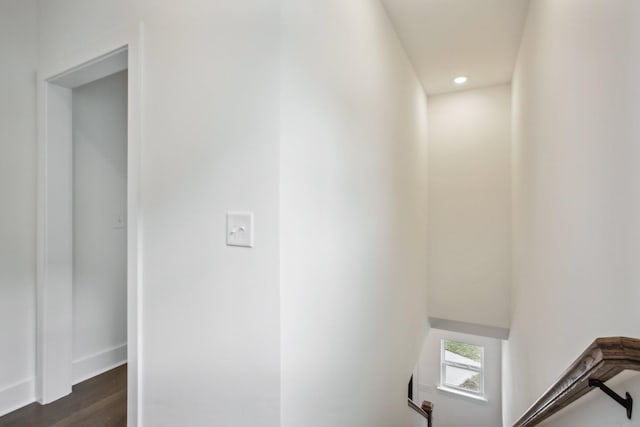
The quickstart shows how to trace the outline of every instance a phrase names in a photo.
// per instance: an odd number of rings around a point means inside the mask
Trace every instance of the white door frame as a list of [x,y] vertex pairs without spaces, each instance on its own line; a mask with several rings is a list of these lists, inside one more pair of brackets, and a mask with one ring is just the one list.
[[73,335],[72,312],[72,155],[72,88],[124,69],[128,69],[127,194],[127,299],[128,427],[142,425],[138,404],[140,395],[139,366],[141,358],[140,333],[142,311],[140,307],[142,298],[139,191],[140,182],[142,37],[142,25],[134,31],[109,38],[57,64],[43,64],[38,75],[38,138],[37,297],[36,388],[36,399],[46,405],[72,392],[72,345]]

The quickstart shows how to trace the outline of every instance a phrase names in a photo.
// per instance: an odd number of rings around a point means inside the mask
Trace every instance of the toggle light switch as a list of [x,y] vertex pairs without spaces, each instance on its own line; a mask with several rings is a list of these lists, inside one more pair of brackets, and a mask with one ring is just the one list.
[[227,246],[253,247],[253,212],[227,212]]

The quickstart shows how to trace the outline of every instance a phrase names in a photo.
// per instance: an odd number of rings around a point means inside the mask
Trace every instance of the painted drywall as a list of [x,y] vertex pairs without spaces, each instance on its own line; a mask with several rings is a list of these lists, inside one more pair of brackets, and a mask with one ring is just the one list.
[[408,407],[406,411],[407,413],[407,417],[406,421],[402,426],[411,427],[427,427],[428,423],[426,418],[422,415],[417,412],[412,408]]
[[380,3],[366,0],[342,1],[283,0],[282,4],[283,63],[282,68],[281,167],[281,344],[282,374],[281,399],[282,427],[324,427],[391,426],[406,419],[408,382],[427,328],[426,297],[426,200],[427,115],[425,94]]
[[36,96],[35,75],[37,64],[36,0],[1,0],[0,5],[0,109],[0,199],[0,349],[0,415],[32,401],[34,397],[35,353],[35,290],[36,152]]
[[431,317],[503,328],[509,328],[509,297],[511,266],[511,207],[510,164],[511,160],[510,85],[501,85],[429,97],[429,252],[428,256],[429,276],[429,312]]
[[73,123],[73,382],[78,382],[126,361],[127,292],[126,269],[127,252],[126,231],[127,159],[127,72],[123,71],[74,89],[72,93]]
[[[637,79],[640,71],[639,31],[640,3],[632,1],[565,0],[536,0],[531,3],[513,83],[514,167],[514,268],[513,315],[508,353],[511,379],[505,386],[507,424],[520,416],[595,338],[601,336],[623,336],[640,337],[640,313],[637,304],[640,299],[640,264],[636,261],[640,248],[640,143],[640,84]],[[640,417],[628,421],[623,410],[599,391],[547,422],[548,426],[639,426]],[[617,391],[640,393],[640,380],[633,376],[614,383]]]
[[[416,68],[428,95],[440,94],[473,88],[477,88],[510,82],[517,54],[529,0],[418,0],[382,0]],[[470,77],[465,85],[456,85],[452,79],[462,74]]]
[[[501,384],[501,340],[494,338],[490,338],[471,335],[431,328],[424,342],[420,359],[418,373],[418,402],[426,400],[434,403],[433,420],[434,425],[445,427],[473,426],[482,427],[495,427],[502,424],[501,401],[502,401]],[[486,402],[473,399],[437,389],[441,381],[441,341],[444,339],[467,343],[484,347],[485,377],[485,392]]]
[[[141,414],[145,426],[195,425],[279,426],[280,344],[278,261],[279,235],[279,170],[279,2],[275,0],[234,1],[175,0],[47,0],[39,3],[40,68],[44,70],[90,54],[107,39],[137,33],[138,23],[144,21],[142,149],[140,202],[142,303]],[[226,211],[245,210],[255,213],[255,247],[251,249],[226,247]]]
[[[390,425],[406,417],[406,385],[426,329],[426,104],[423,91],[380,4],[366,1],[322,3],[263,0],[250,2],[152,1],[52,0],[40,3],[40,69],[51,69],[63,58],[79,57],[115,33],[129,31],[144,20],[144,95],[141,204],[143,301],[142,415],[145,425],[280,425],[280,411],[283,425],[308,425],[310,410],[317,425]],[[250,210],[256,214],[255,249],[226,248],[224,222],[227,210]],[[348,389],[355,383],[363,385],[366,392],[355,398]],[[287,225],[281,237],[288,240],[279,257],[280,222]],[[289,273],[283,280],[280,300],[279,268],[287,266]],[[286,55],[280,57],[280,30]],[[372,410],[371,401],[384,402]],[[280,346],[280,332],[287,340]]]

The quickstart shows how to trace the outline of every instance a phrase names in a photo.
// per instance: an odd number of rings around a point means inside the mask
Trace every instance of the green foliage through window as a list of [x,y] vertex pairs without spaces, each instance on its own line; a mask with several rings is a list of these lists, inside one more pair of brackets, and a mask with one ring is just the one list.
[[477,374],[472,377],[468,379],[459,386],[463,388],[471,391],[478,392],[480,391],[480,374]]
[[445,343],[445,350],[459,355],[475,361],[477,362],[481,362],[481,348],[477,346],[472,345],[453,341],[448,341],[448,339]]

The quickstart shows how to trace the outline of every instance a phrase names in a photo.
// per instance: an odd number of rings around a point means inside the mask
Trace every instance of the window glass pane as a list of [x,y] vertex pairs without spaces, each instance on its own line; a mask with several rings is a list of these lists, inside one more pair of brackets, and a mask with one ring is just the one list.
[[473,371],[461,368],[445,365],[445,385],[455,386],[478,394],[481,391],[480,386],[480,373]]
[[482,353],[482,347],[477,346],[453,341],[446,340],[445,343],[445,361],[473,366],[479,368],[481,367]]

